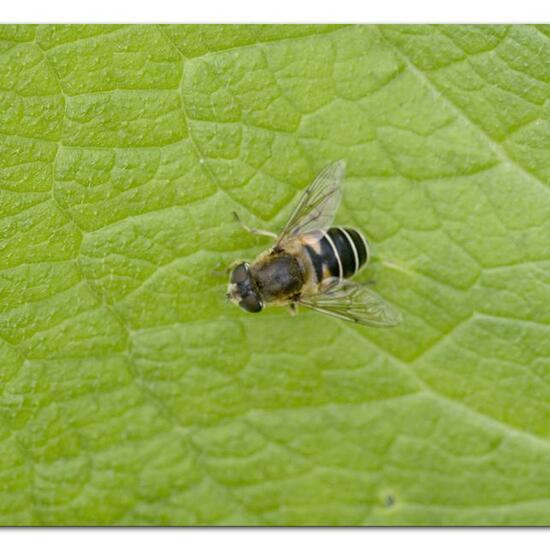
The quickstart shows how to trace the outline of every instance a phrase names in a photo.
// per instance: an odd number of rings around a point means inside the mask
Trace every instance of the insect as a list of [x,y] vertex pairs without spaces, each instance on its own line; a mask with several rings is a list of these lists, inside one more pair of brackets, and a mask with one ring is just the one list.
[[249,228],[233,213],[244,229],[252,233],[271,237],[275,239],[274,245],[251,262],[237,261],[232,265],[227,295],[230,300],[248,312],[260,312],[268,305],[288,305],[292,314],[300,305],[331,316],[369,326],[385,327],[398,325],[401,317],[397,311],[368,287],[347,280],[366,266],[370,256],[369,245],[364,236],[356,229],[330,226],[341,201],[341,185],[345,171],[345,161],[337,161],[327,166],[305,190],[280,235],[267,231]]

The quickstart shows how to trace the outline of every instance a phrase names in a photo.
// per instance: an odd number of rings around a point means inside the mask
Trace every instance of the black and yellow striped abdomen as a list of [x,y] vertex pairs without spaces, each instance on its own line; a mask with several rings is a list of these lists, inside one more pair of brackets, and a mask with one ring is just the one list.
[[367,241],[361,233],[354,229],[334,227],[326,231],[316,231],[314,240],[306,239],[310,242],[303,242],[314,270],[318,283],[329,277],[336,277],[342,279],[351,277],[365,265],[369,257],[369,253]]

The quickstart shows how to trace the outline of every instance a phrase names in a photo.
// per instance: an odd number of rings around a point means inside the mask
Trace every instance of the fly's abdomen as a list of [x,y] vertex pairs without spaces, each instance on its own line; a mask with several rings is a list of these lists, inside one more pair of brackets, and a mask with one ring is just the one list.
[[318,283],[329,277],[336,277],[340,279],[352,277],[356,273],[366,264],[369,256],[368,244],[364,236],[355,229],[334,227],[326,231],[318,232],[318,239],[315,245],[304,243],[316,275]]

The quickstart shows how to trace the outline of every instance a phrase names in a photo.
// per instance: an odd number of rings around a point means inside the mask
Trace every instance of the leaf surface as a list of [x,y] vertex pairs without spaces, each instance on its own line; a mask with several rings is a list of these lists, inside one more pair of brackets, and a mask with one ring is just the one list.
[[[0,36],[0,524],[211,525],[548,524],[550,515],[550,29],[543,26],[325,26],[2,26]],[[403,324],[392,330],[365,329],[307,311],[292,319],[283,309],[250,316],[224,301],[226,280],[215,275],[236,258],[252,258],[269,244],[242,232],[230,217],[233,209],[250,225],[279,231],[301,191],[327,163],[345,158],[348,168],[338,222],[360,227],[373,243],[374,261],[358,276],[403,312]]]

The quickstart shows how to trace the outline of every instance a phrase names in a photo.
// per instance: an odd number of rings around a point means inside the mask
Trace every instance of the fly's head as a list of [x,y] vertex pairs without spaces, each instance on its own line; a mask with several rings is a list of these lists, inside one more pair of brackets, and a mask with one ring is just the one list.
[[246,311],[254,313],[260,312],[263,309],[264,305],[256,284],[250,270],[250,265],[246,262],[241,262],[231,271],[228,287],[227,298],[239,306]]

